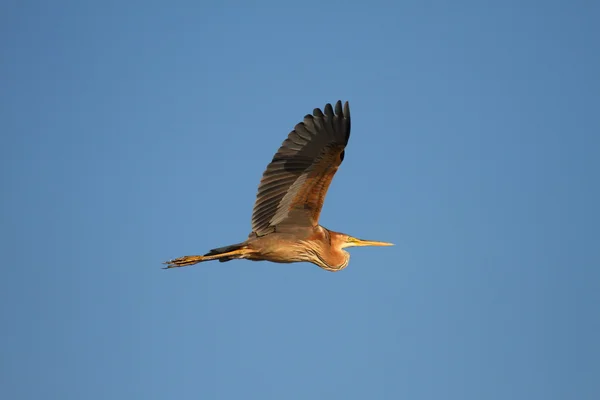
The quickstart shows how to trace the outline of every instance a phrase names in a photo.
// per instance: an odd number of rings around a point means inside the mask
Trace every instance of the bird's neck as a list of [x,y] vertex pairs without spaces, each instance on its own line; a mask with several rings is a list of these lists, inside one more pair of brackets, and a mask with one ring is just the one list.
[[327,229],[319,225],[320,240],[314,242],[318,248],[314,249],[319,260],[318,265],[322,268],[331,271],[339,271],[343,269],[348,265],[350,256],[348,252],[342,250],[339,241],[342,234]]

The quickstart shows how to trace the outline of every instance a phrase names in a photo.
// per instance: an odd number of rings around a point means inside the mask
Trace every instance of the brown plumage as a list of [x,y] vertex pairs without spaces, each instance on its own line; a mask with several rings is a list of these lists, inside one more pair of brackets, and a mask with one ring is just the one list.
[[185,256],[166,262],[168,268],[182,267],[210,260],[229,261],[233,259],[265,260],[279,263],[310,262],[330,271],[339,271],[347,266],[350,255],[342,248],[356,246],[387,246],[391,243],[361,240],[347,235],[329,230],[317,224],[329,185],[343,160],[351,128],[349,104],[338,101],[334,108],[328,103],[322,111],[317,108],[295,127],[281,146],[264,172],[259,186],[252,216],[252,231],[247,240],[241,243],[214,249],[203,256]]

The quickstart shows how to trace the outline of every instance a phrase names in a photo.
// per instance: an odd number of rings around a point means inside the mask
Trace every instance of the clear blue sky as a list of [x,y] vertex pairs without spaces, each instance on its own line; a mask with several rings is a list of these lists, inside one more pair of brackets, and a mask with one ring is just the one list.
[[[120,1],[4,1],[0,7],[0,76],[1,182],[0,397],[4,399],[487,399],[600,399],[600,44],[600,5],[591,1],[421,2],[276,2]],[[348,269],[331,274],[310,264],[285,265],[240,261],[167,271],[159,269],[163,260],[245,240],[260,175],[287,134],[307,112],[339,99],[351,101],[352,134],[344,163],[331,186],[320,222],[326,227],[362,238],[395,242],[395,248],[354,248]]]

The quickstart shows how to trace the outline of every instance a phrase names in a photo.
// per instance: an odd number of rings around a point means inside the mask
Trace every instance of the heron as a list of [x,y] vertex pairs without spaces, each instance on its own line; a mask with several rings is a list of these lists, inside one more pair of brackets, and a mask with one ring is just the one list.
[[323,109],[316,108],[294,127],[278,150],[262,175],[252,214],[252,231],[244,242],[213,249],[203,255],[184,256],[165,262],[166,269],[189,266],[206,261],[216,260],[226,262],[236,259],[282,263],[307,262],[312,263],[327,271],[338,272],[348,266],[350,255],[344,248],[359,246],[391,246],[393,243],[359,239],[350,235],[330,230],[319,224],[319,218],[330,183],[344,159],[345,149],[350,136],[351,122],[349,103],[338,101],[333,108],[328,102]]

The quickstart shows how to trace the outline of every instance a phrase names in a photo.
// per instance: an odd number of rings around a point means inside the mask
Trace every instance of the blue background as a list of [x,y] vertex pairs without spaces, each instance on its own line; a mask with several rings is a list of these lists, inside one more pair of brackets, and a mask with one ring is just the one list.
[[[591,1],[503,1],[305,2],[4,1],[0,7],[1,70],[1,249],[3,273],[0,282],[0,397],[9,399],[600,399],[600,214],[600,85],[599,4]],[[285,265],[239,261],[168,271],[159,268],[164,260],[244,240],[250,230],[250,216],[260,176],[284,137],[307,112],[339,99],[351,101],[353,131],[344,162],[331,186],[321,219],[323,226],[362,238],[395,242],[396,247],[353,249],[349,268],[331,274],[310,264]]]

